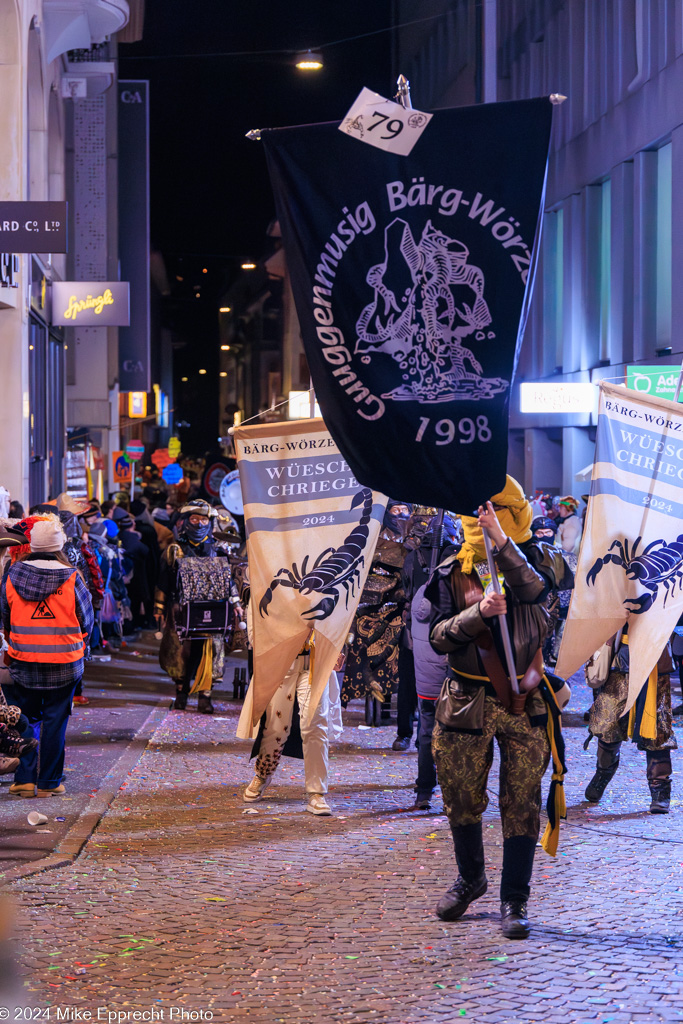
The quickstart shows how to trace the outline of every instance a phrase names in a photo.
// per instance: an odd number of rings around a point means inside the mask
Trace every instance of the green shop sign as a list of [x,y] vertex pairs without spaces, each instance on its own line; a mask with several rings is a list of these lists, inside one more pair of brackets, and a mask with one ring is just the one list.
[[[641,393],[663,398],[673,400],[681,370],[680,365],[672,366],[661,365],[657,366],[627,366],[627,387]],[[683,392],[678,400],[683,402]]]

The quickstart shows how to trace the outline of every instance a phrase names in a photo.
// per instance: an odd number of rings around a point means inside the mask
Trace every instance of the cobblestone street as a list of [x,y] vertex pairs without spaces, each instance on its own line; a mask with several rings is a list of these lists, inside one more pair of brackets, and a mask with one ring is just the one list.
[[[201,1019],[258,1024],[343,1021],[401,1024],[461,1019],[500,1024],[665,1021],[683,1019],[681,896],[683,834],[678,767],[670,816],[650,816],[643,754],[625,748],[619,773],[598,809],[583,803],[583,790],[592,773],[595,752],[582,750],[587,688],[577,687],[565,722],[570,773],[567,786],[569,812],[555,861],[538,852],[530,911],[534,929],[528,942],[508,942],[499,934],[497,889],[501,846],[495,791],[485,818],[490,890],[459,923],[443,924],[434,915],[435,902],[454,877],[452,845],[439,800],[433,813],[410,811],[417,757],[390,751],[394,728],[366,729],[357,704],[348,708],[344,740],[333,747],[331,761],[331,819],[304,813],[302,764],[285,758],[264,802],[245,806],[240,793],[251,776],[247,745],[234,739],[239,706],[223,686],[214,719],[192,713],[167,712],[80,856],[71,866],[34,874],[9,885],[15,908],[22,1005],[61,1011],[118,1012],[164,1010],[164,1020]],[[140,673],[154,672],[153,655],[141,657]],[[52,799],[48,813],[60,815],[60,801]]]

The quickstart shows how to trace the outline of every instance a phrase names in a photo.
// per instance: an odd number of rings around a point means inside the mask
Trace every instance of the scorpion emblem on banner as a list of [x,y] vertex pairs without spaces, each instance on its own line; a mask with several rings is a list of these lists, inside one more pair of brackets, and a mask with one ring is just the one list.
[[321,620],[330,616],[338,603],[342,587],[345,592],[347,609],[350,592],[355,597],[355,589],[360,580],[361,570],[365,563],[363,552],[369,536],[368,524],[371,517],[373,501],[372,491],[366,487],[354,496],[350,506],[352,510],[362,504],[361,519],[338,549],[330,547],[321,552],[309,570],[308,566],[310,555],[306,555],[299,570],[295,562],[290,569],[281,568],[276,574],[259,604],[260,615],[268,614],[268,607],[278,586],[293,588],[303,595],[316,593],[324,595],[319,603],[304,613],[302,617],[309,620]]
[[[623,568],[627,578],[639,582],[649,592],[637,597],[626,598],[623,602],[629,612],[639,614],[649,610],[657,598],[660,585],[665,589],[663,608],[670,596],[675,596],[676,586],[680,595],[683,581],[683,533],[672,542],[668,543],[662,539],[655,540],[645,547],[641,554],[636,554],[642,540],[641,535],[634,541],[630,551],[628,541],[614,540],[604,558],[598,558],[587,574],[587,585],[593,585],[598,574],[606,564],[612,563]],[[612,553],[616,549],[617,553]]]

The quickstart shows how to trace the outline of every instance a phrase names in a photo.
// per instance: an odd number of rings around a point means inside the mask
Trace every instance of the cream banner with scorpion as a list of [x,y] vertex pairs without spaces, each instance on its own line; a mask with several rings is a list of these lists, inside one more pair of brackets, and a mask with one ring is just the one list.
[[359,484],[320,418],[238,427],[234,436],[244,504],[253,627],[254,677],[250,688],[252,722],[255,726],[309,635],[314,629],[310,713],[315,709],[347,637],[368,572],[386,506],[387,497]]
[[630,671],[627,710],[633,705],[666,644],[683,610],[683,413],[682,405],[602,382],[595,455],[586,524],[584,530],[573,592],[556,671],[565,678],[576,672],[597,649],[628,622]]

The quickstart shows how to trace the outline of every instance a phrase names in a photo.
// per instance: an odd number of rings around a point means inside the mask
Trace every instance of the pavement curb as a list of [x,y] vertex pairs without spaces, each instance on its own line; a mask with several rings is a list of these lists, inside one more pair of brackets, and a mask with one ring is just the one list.
[[169,698],[165,696],[159,700],[102,782],[100,787],[58,845],[55,851],[38,861],[12,868],[0,875],[0,884],[28,877],[44,871],[68,866],[75,861],[118,794],[122,784],[140,758],[153,734],[165,718],[169,708]]

